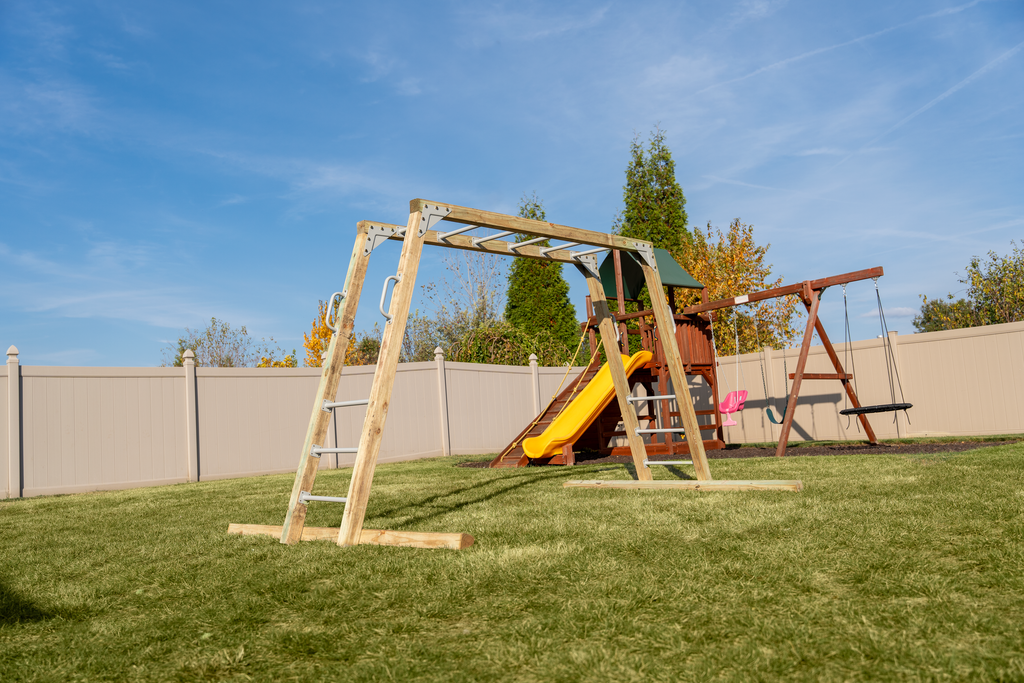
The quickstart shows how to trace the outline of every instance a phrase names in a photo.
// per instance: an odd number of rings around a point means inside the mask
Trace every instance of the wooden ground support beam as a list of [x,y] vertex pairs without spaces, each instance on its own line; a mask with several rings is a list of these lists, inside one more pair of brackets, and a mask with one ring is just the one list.
[[375,373],[368,404],[337,542],[342,546],[353,546],[361,543],[361,533],[395,379],[404,334],[424,242],[424,238],[419,229],[423,214],[420,210],[410,212],[398,268],[399,281],[395,285],[389,310],[390,319],[385,325]]
[[630,389],[616,337],[615,323],[609,309],[602,282],[599,278],[585,268],[579,267],[580,272],[585,276],[598,323],[598,327],[606,356],[624,426],[626,437],[639,481],[653,479],[650,469],[643,463],[646,458],[646,446],[642,437],[635,432],[640,426],[636,412],[628,400]]
[[651,301],[657,327],[662,341],[661,345],[665,356],[673,386],[690,453],[698,480],[706,481],[712,478],[703,443],[700,429],[694,409],[686,378],[686,374],[679,348],[676,343],[674,315],[663,292],[662,282],[656,268],[641,259],[641,264]]
[[[443,548],[456,550],[470,547],[475,542],[472,535],[461,533],[442,533],[362,529],[358,541],[359,545],[380,545],[437,549]],[[231,523],[228,529],[228,534],[245,535],[261,535],[275,537],[281,536],[283,527],[279,525],[238,524]],[[324,540],[335,542],[339,535],[339,527],[304,527],[300,539],[302,541]]]
[[802,480],[711,480],[707,481],[691,480],[659,480],[645,481],[623,480],[570,480],[563,483],[563,488],[616,489],[652,489],[663,490],[670,489],[700,491],[752,491],[765,490],[798,492],[803,490]]
[[344,364],[345,353],[352,333],[361,292],[365,278],[370,254],[366,247],[367,230],[361,224],[358,228],[343,290],[345,294],[336,321],[338,332],[332,335],[302,449],[285,521],[281,529],[281,542],[287,544],[298,543],[302,534],[308,505],[299,501],[300,491],[312,491],[321,458],[311,456],[312,445],[325,445],[332,413],[322,410],[323,400],[335,401],[338,387]]

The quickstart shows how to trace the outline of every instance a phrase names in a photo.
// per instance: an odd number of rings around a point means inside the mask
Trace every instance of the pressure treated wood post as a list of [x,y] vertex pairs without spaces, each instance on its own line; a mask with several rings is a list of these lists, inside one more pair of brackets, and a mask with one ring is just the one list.
[[660,276],[655,268],[643,261],[641,265],[651,300],[663,352],[672,382],[677,404],[698,481],[712,479],[700,429],[687,383],[685,369],[676,339],[674,315],[669,308]]
[[196,368],[194,359],[195,355],[191,349],[186,349],[183,355],[183,367],[185,376],[186,420],[187,470],[187,482],[199,482],[199,458],[197,398],[197,391]]
[[614,386],[627,438],[638,479],[643,481],[654,480],[651,471],[644,462],[647,456],[645,444],[641,436],[635,432],[640,427],[636,412],[628,400],[630,389],[616,337],[615,324],[611,316],[600,279],[581,267],[581,271],[585,276],[609,369]]
[[301,491],[312,491],[319,464],[319,458],[311,455],[312,445],[324,446],[331,419],[331,413],[322,409],[323,400],[335,401],[349,341],[353,330],[355,318],[371,250],[367,243],[368,226],[359,223],[343,291],[345,295],[336,322],[338,332],[332,335],[327,351],[328,357],[324,363],[319,385],[312,408],[310,420],[300,455],[300,459],[281,536],[281,543],[296,544],[301,538],[308,505],[299,501]]
[[8,404],[7,427],[8,438],[7,489],[7,498],[22,498],[22,441],[21,436],[22,410],[20,366],[18,357],[20,351],[12,344],[7,351]]
[[385,326],[372,386],[338,539],[340,546],[354,546],[359,544],[376,464],[381,444],[410,306],[414,291],[417,272],[426,234],[419,234],[422,211],[415,211],[410,214],[405,233],[398,271],[400,279],[395,286],[389,310],[391,318]]
[[820,303],[819,292],[810,288],[809,282],[805,282],[803,297],[809,307],[807,324],[801,347],[796,370],[788,401],[785,415],[775,455],[782,458],[785,454],[794,416],[811,343],[818,318],[818,311]]
[[446,369],[443,349],[438,345],[434,351],[435,362],[437,367],[439,395],[439,411],[442,455],[447,456],[451,455],[450,433]]

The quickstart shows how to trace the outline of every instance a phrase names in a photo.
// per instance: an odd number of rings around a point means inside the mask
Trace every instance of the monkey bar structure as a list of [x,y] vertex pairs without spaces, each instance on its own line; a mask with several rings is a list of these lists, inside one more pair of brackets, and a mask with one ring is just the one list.
[[[653,481],[637,413],[629,399],[630,387],[619,352],[615,321],[609,309],[596,255],[610,249],[625,253],[640,265],[648,289],[652,294],[652,310],[657,326],[664,331],[674,329],[673,315],[663,290],[652,244],[641,240],[421,199],[413,199],[406,226],[360,221],[343,291],[331,296],[332,303],[339,295],[342,301],[324,364],[283,526],[230,524],[229,533],[277,536],[283,544],[294,544],[301,540],[334,539],[341,547],[369,544],[459,549],[472,545],[474,538],[468,534],[370,530],[363,527],[423,247],[429,245],[573,264],[586,278],[596,324],[607,359],[637,479],[613,483],[616,488],[667,488],[711,490],[801,490],[800,481],[717,481],[712,478],[677,344],[664,344],[665,361],[674,389],[697,480]],[[379,308],[386,319],[378,360],[369,397],[340,529],[304,527],[309,502],[342,502],[342,498],[312,495],[321,453],[332,451],[324,448],[332,410],[346,407],[333,405],[371,253],[387,239],[403,242],[397,274],[386,278]],[[577,482],[565,483],[565,487],[611,488],[612,481]],[[497,234],[474,236],[466,234],[477,228],[497,229]],[[388,284],[395,283],[390,303],[385,310]],[[531,238],[518,242],[501,239],[519,234]],[[566,243],[545,247],[537,243],[551,239]]]

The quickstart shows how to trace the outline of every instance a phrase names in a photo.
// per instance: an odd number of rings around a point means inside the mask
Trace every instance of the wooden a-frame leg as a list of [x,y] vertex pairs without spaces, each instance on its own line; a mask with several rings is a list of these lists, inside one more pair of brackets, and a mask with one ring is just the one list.
[[811,343],[817,321],[820,302],[820,297],[818,292],[810,288],[809,283],[805,281],[803,296],[805,303],[808,307],[808,319],[801,347],[790,395],[789,395],[785,414],[775,455],[779,457],[784,456],[788,445],[788,440],[794,418],[797,403]]
[[[844,376],[845,372],[836,352],[819,318],[816,322],[816,329],[824,347],[838,375]],[[850,380],[842,378],[841,382],[854,408],[860,408],[861,405]],[[877,443],[877,438],[868,420],[867,416],[859,413],[858,417],[870,443]],[[805,301],[805,306],[810,312],[810,307]]]
[[417,211],[410,214],[405,234],[398,270],[401,279],[395,286],[389,311],[391,318],[385,325],[381,346],[357,453],[337,543],[342,546],[354,546],[359,544],[376,464],[381,444],[400,354],[425,236],[418,234],[422,213]]
[[334,401],[344,364],[345,355],[354,327],[355,318],[368,263],[370,251],[366,248],[367,232],[366,226],[359,226],[344,286],[345,295],[336,322],[338,332],[332,335],[329,345],[304,442],[286,517],[281,534],[281,543],[296,544],[301,539],[308,505],[299,501],[301,491],[311,491],[316,477],[320,459],[310,454],[312,446],[325,444],[331,417],[331,413],[322,410],[323,400]]
[[699,425],[687,384],[685,370],[676,340],[674,318],[662,289],[662,282],[656,269],[646,263],[641,262],[654,313],[679,410],[696,475],[698,480],[708,480],[712,479]]
[[607,359],[626,433],[638,479],[643,481],[654,480],[651,471],[644,462],[647,456],[645,443],[642,438],[636,431],[639,427],[639,422],[633,407],[627,399],[631,392],[616,337],[615,325],[611,316],[601,280],[581,266],[580,271],[585,275],[597,321],[602,343]]

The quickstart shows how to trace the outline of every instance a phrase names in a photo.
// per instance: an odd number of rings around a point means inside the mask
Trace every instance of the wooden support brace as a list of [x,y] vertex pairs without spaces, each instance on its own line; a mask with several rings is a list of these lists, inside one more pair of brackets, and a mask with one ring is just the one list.
[[646,458],[646,446],[635,430],[639,428],[639,422],[635,411],[628,401],[630,389],[616,337],[615,325],[609,310],[602,283],[597,277],[581,266],[580,271],[586,278],[587,283],[609,369],[613,382],[626,434],[637,476],[641,480],[652,480],[651,470],[643,463]]
[[[360,545],[380,545],[410,547],[429,549],[466,549],[475,543],[472,535],[461,533],[442,533],[362,529],[358,541]],[[228,534],[247,535],[262,535],[276,537],[281,536],[283,527],[279,525],[238,524],[231,523],[228,529]],[[336,541],[339,534],[339,527],[304,527],[300,539],[302,541],[321,540]]]
[[[837,374],[846,374],[835,350],[819,318],[815,324],[816,331]],[[851,383],[852,375],[847,375],[847,381],[840,380],[854,409],[862,407]],[[865,414],[859,414],[858,418],[868,438],[870,443],[877,443],[877,438]],[[810,308],[805,302],[805,306],[809,312]]]
[[[805,380],[837,380],[844,381],[852,380],[853,376],[852,374],[844,373],[804,373],[803,378]],[[795,373],[789,373],[789,379],[795,379]]]
[[622,489],[634,490],[639,489],[671,489],[701,491],[745,491],[768,490],[800,492],[803,488],[801,480],[710,480],[706,481],[694,480],[658,480],[644,481],[622,480],[570,480],[563,483],[563,488]]
[[818,311],[820,303],[819,292],[811,288],[810,282],[805,282],[802,294],[808,309],[808,319],[801,347],[794,379],[790,394],[788,398],[787,406],[775,455],[780,458],[785,455],[789,436],[791,430],[810,346],[818,319]]
[[321,458],[311,455],[312,445],[325,445],[331,417],[330,413],[322,410],[323,400],[335,401],[337,390],[344,365],[345,353],[354,328],[355,318],[368,265],[369,253],[365,251],[366,227],[361,224],[357,227],[357,234],[344,285],[345,295],[336,322],[338,332],[332,335],[302,448],[285,522],[281,528],[281,543],[294,544],[300,540],[308,507],[298,499],[302,491],[312,491]]
[[685,370],[676,340],[674,319],[663,291],[660,276],[655,268],[646,263],[641,264],[651,301],[664,355],[672,382],[678,408],[698,480],[707,481],[712,479],[709,466],[692,400],[687,383]]
[[381,346],[357,453],[338,539],[340,546],[353,546],[359,544],[373,477],[381,444],[410,306],[413,295],[424,239],[419,230],[422,213],[418,210],[410,214],[405,234],[398,270],[401,279],[395,286],[389,311],[391,318],[385,325]]

